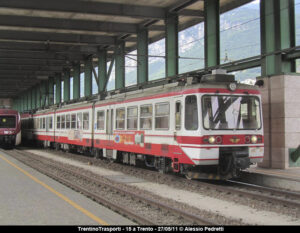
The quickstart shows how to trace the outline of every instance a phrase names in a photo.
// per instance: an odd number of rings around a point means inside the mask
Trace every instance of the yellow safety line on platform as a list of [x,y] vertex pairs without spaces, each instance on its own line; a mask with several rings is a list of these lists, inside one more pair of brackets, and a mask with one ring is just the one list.
[[30,178],[34,181],[50,191],[68,203],[72,206],[80,211],[101,225],[109,225],[108,223],[101,219],[82,207],[65,196],[46,184],[41,181],[37,178],[30,174],[26,171],[21,168],[7,159],[0,154],[0,158],[5,161],[9,164],[17,169]]

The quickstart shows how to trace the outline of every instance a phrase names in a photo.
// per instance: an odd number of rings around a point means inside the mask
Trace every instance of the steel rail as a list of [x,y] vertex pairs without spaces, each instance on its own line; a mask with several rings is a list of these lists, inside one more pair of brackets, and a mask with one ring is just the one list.
[[232,180],[228,180],[227,182],[241,186],[249,187],[257,190],[258,191],[267,191],[272,192],[272,194],[284,195],[296,198],[299,198],[300,201],[300,193],[298,192],[289,191],[285,190],[268,187],[245,182]]
[[[251,198],[255,198],[255,199],[273,203],[277,204],[279,203],[289,207],[296,208],[294,207],[300,208],[300,201],[297,201],[289,200],[260,193],[257,193],[249,192],[249,190],[239,190],[235,188],[231,187],[219,186],[214,184],[210,184],[203,181],[198,181],[198,180],[194,182],[196,182],[200,185],[215,189],[216,190],[222,192],[232,193],[235,194],[240,195]],[[284,194],[287,195],[287,193]]]

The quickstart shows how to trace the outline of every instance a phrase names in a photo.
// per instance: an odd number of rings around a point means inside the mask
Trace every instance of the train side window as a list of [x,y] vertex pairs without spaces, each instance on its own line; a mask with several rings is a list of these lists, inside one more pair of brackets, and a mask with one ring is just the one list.
[[45,124],[46,128],[45,126],[47,132],[49,129],[49,117],[45,117]]
[[125,108],[120,108],[116,110],[116,129],[125,129]]
[[70,114],[67,114],[66,117],[66,129],[70,129],[70,120],[71,122],[70,118]]
[[38,129],[38,119],[36,118],[34,118],[34,129]]
[[170,106],[168,102],[164,102],[166,103],[157,103],[155,106],[155,129],[160,129],[165,130],[169,129],[169,122]]
[[176,130],[180,130],[181,128],[181,102],[179,101],[178,100],[175,104],[175,128]]
[[97,129],[100,130],[104,130],[105,118],[105,116],[104,111],[98,111],[97,114]]
[[82,129],[82,113],[77,113],[77,129]]
[[44,128],[43,127],[43,123],[42,118],[39,118],[40,125],[39,123],[40,129]]
[[65,115],[62,115],[61,118],[61,129],[65,129]]
[[135,129],[135,130],[137,129],[138,115],[138,107],[136,106],[132,107],[128,107],[127,110],[127,129]]
[[86,112],[84,113],[83,114],[83,129],[85,130],[89,130],[89,114],[90,113]]
[[71,117],[71,129],[76,129],[76,114],[72,114]]
[[153,109],[152,105],[142,105],[144,106],[140,106],[140,128],[146,130],[151,130],[152,128],[152,123]]
[[51,117],[49,117],[48,120],[49,127],[47,128],[52,129],[53,127],[53,118]]
[[61,120],[60,116],[57,116],[57,121],[56,121],[57,123],[57,127],[55,128],[60,129],[60,118]]
[[44,116],[42,119],[43,129],[46,129],[46,120]]
[[195,95],[190,95],[192,96],[187,96],[185,99],[185,129],[188,130],[197,130],[198,128],[198,114],[197,99]]

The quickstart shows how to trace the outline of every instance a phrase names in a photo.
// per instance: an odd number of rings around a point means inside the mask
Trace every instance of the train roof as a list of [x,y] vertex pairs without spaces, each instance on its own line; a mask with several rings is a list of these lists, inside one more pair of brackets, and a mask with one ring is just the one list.
[[0,115],[17,115],[20,113],[18,111],[11,109],[0,109]]
[[70,104],[62,105],[59,107],[58,107],[54,105],[52,106],[48,109],[39,110],[35,113],[34,114],[35,116],[44,115],[44,114],[47,115],[55,112],[56,111],[57,113],[62,112],[66,110],[74,109],[75,110],[79,108],[81,109],[86,107],[88,108],[92,106],[93,104],[93,102],[83,101],[84,102],[79,102]]
[[[192,89],[203,89],[218,90],[216,89],[224,90],[228,90],[228,86],[229,82],[202,82],[194,84],[189,84],[185,83],[183,86],[181,82],[176,82],[158,86],[152,87],[144,89],[136,90],[118,94],[109,95],[103,100],[97,100],[85,101],[69,104],[63,104],[58,107],[54,105],[48,109],[39,110],[33,115],[41,115],[57,112],[63,112],[72,109],[72,110],[88,108],[92,107],[93,103],[97,105],[106,104],[112,102],[119,102],[142,97],[153,96],[167,93],[172,92],[180,94],[181,93],[183,94],[187,92]],[[240,90],[252,92],[259,93],[259,90],[257,86],[250,85],[238,83],[236,83],[237,87],[237,91]],[[230,94],[239,94],[236,92],[230,92]]]
[[[228,90],[228,82],[206,82],[188,85],[181,85],[177,82],[175,83],[165,84],[165,85],[144,89],[123,93],[108,96],[103,100],[96,101],[96,105],[101,104],[112,102],[117,102],[137,98],[149,96],[153,96],[167,93],[172,92],[178,92],[178,95],[188,93],[188,90],[195,89],[202,89],[213,90],[220,89],[220,90],[224,89]],[[238,94],[239,89],[240,90],[252,92],[259,93],[259,90],[257,86],[250,85],[238,83],[236,83],[237,87],[237,92],[230,92],[230,94]]]

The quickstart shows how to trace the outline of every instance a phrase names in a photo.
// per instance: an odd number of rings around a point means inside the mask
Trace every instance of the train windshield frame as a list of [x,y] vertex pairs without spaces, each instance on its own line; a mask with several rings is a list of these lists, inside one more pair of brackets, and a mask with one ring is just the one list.
[[16,116],[12,115],[13,116],[4,115],[0,115],[0,128],[16,128]]
[[259,130],[262,126],[260,101],[257,96],[241,95],[202,95],[202,111],[203,125],[204,129],[211,130]]

